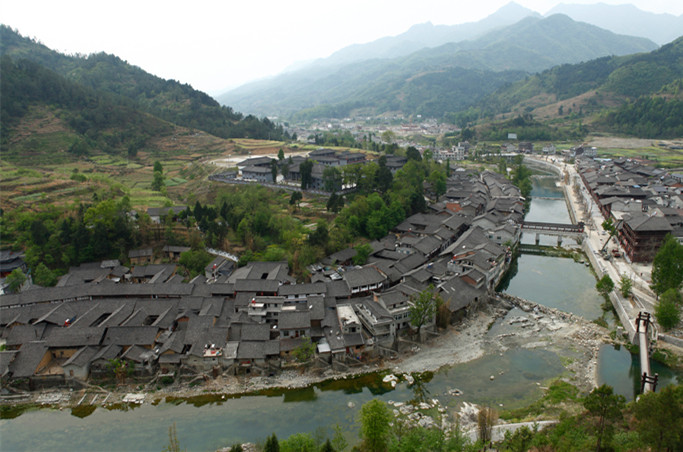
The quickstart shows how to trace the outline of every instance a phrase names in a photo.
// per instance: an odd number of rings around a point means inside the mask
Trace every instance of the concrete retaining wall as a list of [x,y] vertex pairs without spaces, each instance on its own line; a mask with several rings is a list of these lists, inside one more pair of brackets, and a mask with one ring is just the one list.
[[661,341],[669,343],[678,347],[679,347],[683,348],[683,339],[665,334],[664,334],[659,333],[657,337]]

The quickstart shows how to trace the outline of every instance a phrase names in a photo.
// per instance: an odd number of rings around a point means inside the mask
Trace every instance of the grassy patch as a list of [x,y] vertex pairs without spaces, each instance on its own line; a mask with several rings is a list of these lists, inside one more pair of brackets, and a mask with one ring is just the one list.
[[610,158],[621,157],[627,158],[644,159],[653,162],[656,166],[669,167],[678,167],[683,166],[683,151],[658,147],[647,147],[649,148],[625,149],[617,148],[605,150],[598,150],[598,157]]
[[573,407],[580,404],[578,393],[578,388],[562,380],[556,380],[551,383],[543,397],[530,405],[522,408],[511,410],[506,410],[501,413],[500,417],[508,421],[516,421],[520,422],[533,420],[542,415],[546,416],[557,417],[563,412],[573,411]]

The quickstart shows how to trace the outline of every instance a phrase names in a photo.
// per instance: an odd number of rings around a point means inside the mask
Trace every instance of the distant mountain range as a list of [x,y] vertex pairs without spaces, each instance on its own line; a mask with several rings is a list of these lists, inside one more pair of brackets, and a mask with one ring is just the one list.
[[559,4],[545,15],[564,14],[575,20],[591,24],[619,34],[643,37],[650,39],[660,45],[668,43],[683,35],[683,15],[675,16],[671,14],[659,14],[643,11],[630,4],[616,5],[609,5],[601,3],[591,5],[583,4]]
[[652,51],[659,46],[646,38],[619,35],[586,23],[573,21],[569,16],[559,14],[543,17],[518,5],[512,3],[480,22],[455,26],[436,26],[425,24],[413,27],[401,35],[343,49],[326,59],[316,61],[301,69],[285,73],[273,78],[248,84],[219,96],[218,101],[247,112],[296,118],[349,116],[352,112],[371,115],[390,111],[438,117],[464,109],[504,85],[559,64],[576,63],[610,55],[622,55]]

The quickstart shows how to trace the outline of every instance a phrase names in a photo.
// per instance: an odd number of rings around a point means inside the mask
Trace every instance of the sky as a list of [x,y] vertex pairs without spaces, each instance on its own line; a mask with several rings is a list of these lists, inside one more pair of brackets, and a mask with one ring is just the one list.
[[[214,96],[252,80],[278,74],[294,63],[327,57],[337,50],[355,43],[366,43],[383,37],[401,34],[416,24],[430,22],[436,25],[452,25],[481,20],[506,4],[511,0],[300,0],[162,0],[86,0],[0,0],[0,22],[15,29],[24,36],[36,39],[50,48],[68,54],[109,53],[164,79],[175,79]],[[645,11],[683,15],[683,0],[601,0],[602,3],[619,4],[630,3]],[[518,4],[543,14],[561,1],[517,0]],[[565,3],[597,3],[597,0],[566,0]]]

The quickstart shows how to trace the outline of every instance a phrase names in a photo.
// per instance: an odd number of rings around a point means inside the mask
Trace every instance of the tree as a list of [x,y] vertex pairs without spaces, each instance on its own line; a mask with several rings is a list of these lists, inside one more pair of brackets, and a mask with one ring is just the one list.
[[213,258],[209,253],[202,249],[196,250],[191,249],[180,254],[179,264],[186,268],[191,278],[204,273],[205,267],[211,262]]
[[344,436],[341,428],[339,424],[335,424],[334,429],[334,434],[331,441],[333,449],[338,452],[343,452],[348,446],[348,442]]
[[280,450],[279,442],[274,432],[272,435],[267,438],[263,451],[266,452],[279,452]]
[[45,287],[51,287],[57,284],[57,278],[53,272],[43,263],[41,262],[35,270],[33,279],[35,284]]
[[302,199],[303,197],[302,193],[298,191],[294,191],[291,196],[290,199],[289,204],[293,206],[298,207],[299,203]]
[[612,218],[608,218],[607,220],[603,221],[602,226],[605,231],[609,232],[609,235],[605,243],[601,249],[601,253],[605,249],[613,236],[617,233],[617,229],[615,225],[613,223]]
[[504,441],[504,450],[509,450],[515,452],[524,452],[528,450],[535,433],[527,426],[524,426],[516,430],[512,434],[509,430],[505,432]]
[[613,282],[609,275],[605,274],[596,284],[596,288],[599,293],[606,299],[608,299],[609,294],[615,287]]
[[335,450],[329,438],[328,438],[321,448],[320,451],[321,452],[335,452]]
[[325,191],[333,193],[342,190],[342,173],[338,168],[330,166],[331,167],[326,167],[323,171],[323,187]]
[[282,162],[285,158],[284,152],[282,148],[280,148],[278,152],[278,160]]
[[317,450],[314,438],[310,434],[304,433],[298,433],[290,436],[284,440],[280,444],[280,450],[283,452],[317,452]]
[[625,398],[617,394],[613,394],[613,390],[611,386],[603,385],[593,390],[584,400],[583,405],[591,415],[598,418],[598,422],[596,428],[597,442],[596,451],[601,451],[603,436],[608,440],[612,437],[612,422],[622,418],[622,411],[625,405]]
[[414,146],[409,146],[406,151],[406,158],[409,160],[414,160],[419,162],[422,161],[422,156],[417,148],[413,147]]
[[625,274],[623,274],[620,279],[620,291],[623,298],[630,298],[633,283],[631,279]]
[[316,229],[310,232],[308,238],[309,243],[314,246],[326,247],[329,239],[329,230],[327,221],[322,219],[317,222]]
[[8,286],[8,291],[15,293],[19,291],[24,283],[25,283],[27,279],[25,274],[20,268],[16,268],[6,277],[5,281]]
[[154,163],[153,170],[154,172],[158,172],[163,173],[163,168],[162,164],[159,161],[155,161]]
[[382,141],[388,144],[392,144],[395,140],[396,135],[393,131],[389,130],[387,130],[381,134],[381,137]]
[[108,366],[114,375],[116,379],[119,384],[125,384],[126,378],[134,372],[134,364],[131,362],[117,358],[115,358],[108,361]]
[[343,195],[338,195],[333,192],[330,196],[326,205],[327,210],[337,214],[344,206],[344,199]]
[[275,159],[271,159],[271,172],[273,184],[277,182],[278,167],[277,162]]
[[310,360],[315,354],[315,350],[316,346],[308,337],[304,337],[302,343],[292,351],[292,353],[297,361],[301,362],[305,362]]
[[436,295],[434,292],[434,287],[430,285],[429,287],[415,296],[411,296],[411,305],[409,313],[411,324],[417,328],[417,336],[420,337],[420,333],[422,326],[433,320],[436,310]]
[[153,190],[158,191],[162,191],[162,188],[165,186],[163,173],[159,171],[154,171],[153,176],[152,186],[151,186]]
[[353,265],[364,265],[367,261],[368,257],[372,251],[372,247],[368,244],[364,244],[354,247],[357,253],[352,259]]
[[659,296],[671,288],[680,289],[683,282],[683,247],[673,235],[667,234],[663,243],[655,256],[652,266],[652,288]]
[[675,327],[680,322],[680,309],[681,297],[680,292],[676,289],[669,289],[661,295],[655,307],[655,317],[664,330],[669,330]]
[[670,385],[663,388],[659,393],[651,392],[641,395],[634,406],[634,414],[637,421],[636,428],[642,440],[654,450],[683,450],[683,385]]
[[301,188],[304,190],[310,187],[312,181],[312,177],[313,161],[308,159],[300,164]]
[[492,429],[496,422],[498,418],[498,413],[493,409],[489,407],[482,407],[479,411],[477,417],[477,422],[479,438],[480,441],[485,444],[492,440]]
[[380,192],[381,193],[386,193],[391,186],[393,180],[393,176],[390,169],[386,165],[386,156],[381,156],[378,161],[379,167],[375,175],[375,185]]
[[360,416],[361,430],[360,435],[363,440],[363,450],[367,450],[371,452],[381,452],[387,449],[390,432],[390,426],[393,416],[384,402],[378,399],[374,399],[362,405],[360,412]]

